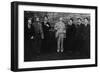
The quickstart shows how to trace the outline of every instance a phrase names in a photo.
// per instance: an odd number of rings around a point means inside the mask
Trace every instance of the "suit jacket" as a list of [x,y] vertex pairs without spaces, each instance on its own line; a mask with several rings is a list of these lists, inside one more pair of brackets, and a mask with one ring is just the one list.
[[77,25],[76,28],[75,39],[78,40],[82,40],[83,38],[84,26],[84,24],[79,24],[81,25]]
[[34,33],[34,29],[32,25],[32,23],[30,28],[28,28],[28,25],[25,25],[24,32],[25,39],[29,40],[30,38],[31,40],[31,36],[32,37]]
[[90,24],[87,24],[87,26],[84,26],[83,32],[84,30],[83,35],[83,40],[89,40],[90,38]]
[[34,24],[33,22],[34,32],[34,37],[38,37],[37,36],[41,38],[45,35],[43,33],[42,24],[39,22],[35,22]]
[[76,30],[76,29],[74,24],[70,25],[67,25],[66,34],[67,39],[73,40],[75,36]]
[[50,37],[50,31],[49,31],[51,28],[50,23],[48,21],[46,24],[43,22],[42,21],[42,26],[44,35],[44,39],[49,39]]

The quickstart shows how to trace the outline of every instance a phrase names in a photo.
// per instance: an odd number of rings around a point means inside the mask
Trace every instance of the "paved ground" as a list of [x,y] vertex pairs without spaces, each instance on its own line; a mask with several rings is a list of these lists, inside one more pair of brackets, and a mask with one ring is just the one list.
[[81,44],[79,41],[79,43],[76,41],[72,41],[70,42],[75,42],[74,45],[69,43],[69,41],[65,42],[64,45],[64,49],[65,49],[63,53],[57,53],[56,50],[57,50],[56,41],[55,40],[49,41],[50,42],[48,46],[50,47],[46,48],[42,48],[40,51],[40,53],[36,53],[34,45],[33,48],[32,47],[29,52],[29,48],[27,49],[25,49],[24,60],[24,61],[28,62],[26,61],[42,61],[46,60],[44,61],[51,60],[63,60],[67,59],[65,60],[72,59],[83,59],[90,58],[90,54],[89,51],[90,51],[88,47],[87,48],[87,44],[90,44],[88,43],[84,43],[84,41],[81,41]]
[[69,60],[74,59],[83,59],[90,58],[89,55],[83,54],[79,52],[76,52],[74,53],[70,51],[61,53],[54,52],[50,53],[46,53],[34,54],[27,58],[25,61],[42,61],[46,60],[44,61],[51,60],[65,60],[66,59],[67,60],[71,59]]

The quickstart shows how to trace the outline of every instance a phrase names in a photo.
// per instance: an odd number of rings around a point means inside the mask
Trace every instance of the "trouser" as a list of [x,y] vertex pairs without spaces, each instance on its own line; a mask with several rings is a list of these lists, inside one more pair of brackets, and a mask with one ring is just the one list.
[[90,56],[90,40],[83,40],[83,44],[81,52],[82,53],[86,55]]
[[30,39],[25,39],[24,42],[25,40],[24,45],[24,56],[25,60],[29,59],[31,57],[32,45],[32,40]]
[[36,34],[34,40],[33,44],[35,53],[38,53],[39,55],[41,48],[41,36],[38,34]]

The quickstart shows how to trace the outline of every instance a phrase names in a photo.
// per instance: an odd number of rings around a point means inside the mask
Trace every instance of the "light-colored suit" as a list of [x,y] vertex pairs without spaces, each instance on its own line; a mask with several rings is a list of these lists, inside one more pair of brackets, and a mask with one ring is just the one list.
[[64,28],[66,28],[64,23],[61,21],[60,21],[56,23],[54,27],[55,31],[56,29],[56,35],[55,33],[56,38],[59,37],[65,38],[63,37],[65,37],[66,29]]

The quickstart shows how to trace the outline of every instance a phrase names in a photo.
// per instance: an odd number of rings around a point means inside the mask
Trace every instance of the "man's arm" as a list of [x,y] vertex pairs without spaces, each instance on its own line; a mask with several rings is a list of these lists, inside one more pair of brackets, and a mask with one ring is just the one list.
[[41,22],[40,24],[40,28],[41,38],[44,39],[44,34]]

